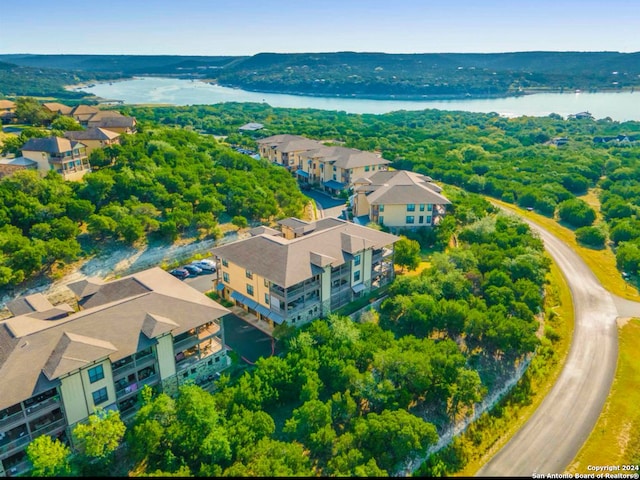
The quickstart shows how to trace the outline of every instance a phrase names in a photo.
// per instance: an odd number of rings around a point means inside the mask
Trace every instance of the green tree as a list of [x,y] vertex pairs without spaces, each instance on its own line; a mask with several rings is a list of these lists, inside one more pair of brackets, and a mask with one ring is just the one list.
[[562,201],[558,206],[558,215],[561,221],[563,221],[575,227],[579,227],[590,226],[595,221],[596,213],[585,201],[577,198]]
[[119,447],[120,443],[124,436],[126,429],[125,425],[120,418],[119,412],[115,410],[106,411],[102,409],[97,409],[95,413],[89,416],[87,423],[78,423],[72,432],[80,451],[88,457],[98,459],[105,459],[115,451]]
[[420,244],[415,240],[411,240],[403,236],[394,244],[394,262],[403,269],[406,268],[411,271],[417,269],[420,264],[421,259],[420,254]]
[[58,116],[52,121],[50,126],[52,130],[57,130],[62,132],[69,131],[80,131],[84,129],[74,118],[66,116]]
[[16,111],[15,109],[16,118],[19,123],[23,123],[41,126],[49,123],[53,115],[44,109],[40,103],[34,97],[18,97],[16,100]]
[[590,226],[585,227],[581,227],[576,230],[575,233],[577,241],[584,245],[595,248],[603,248],[605,245],[606,235],[602,228]]
[[71,453],[70,449],[59,440],[53,439],[47,435],[41,435],[35,439],[27,446],[26,453],[33,466],[32,475],[38,477],[46,477],[65,476],[71,474],[70,461],[70,457]]

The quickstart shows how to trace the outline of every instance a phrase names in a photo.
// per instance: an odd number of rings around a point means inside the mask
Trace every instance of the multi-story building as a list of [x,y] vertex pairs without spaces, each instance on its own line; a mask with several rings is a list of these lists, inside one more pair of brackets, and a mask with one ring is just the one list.
[[393,245],[400,237],[335,218],[327,218],[311,223],[289,217],[280,222],[281,232],[268,228],[257,229],[252,237],[215,248],[211,251],[219,263],[217,289],[223,298],[233,301],[271,326],[284,323],[297,326],[326,315],[359,297],[390,282],[394,277],[393,260]]
[[298,154],[298,166],[296,174],[301,182],[305,182],[322,185],[325,190],[333,194],[337,194],[349,188],[352,184],[354,179],[368,175],[374,172],[387,170],[387,166],[390,162],[373,153],[340,146],[323,146]]
[[95,149],[108,147],[113,145],[120,144],[120,134],[111,130],[95,127],[90,127],[85,130],[73,131],[65,131],[64,136],[69,140],[81,142],[86,146],[87,154],[88,156]]
[[303,153],[309,150],[315,149],[324,146],[321,142],[297,135],[284,134],[280,134],[257,140],[258,147],[260,156],[269,160],[272,162],[285,167],[290,171],[294,171],[299,162],[299,154]]
[[408,171],[399,170],[379,172],[353,180],[354,192],[350,200],[354,217],[361,223],[373,222],[388,227],[392,230],[399,228],[414,228],[437,225],[446,213],[447,207],[451,202],[441,194],[442,189],[432,181],[430,177]]
[[47,137],[45,138],[31,138],[22,146],[22,156],[37,163],[39,172],[43,177],[50,170],[54,170],[63,176],[65,180],[69,180],[74,181],[79,180],[87,173],[91,172],[91,168],[86,151],[86,146],[82,143],[59,137]]
[[301,183],[320,185],[326,191],[332,194],[337,194],[349,188],[352,183],[352,179],[378,171],[385,170],[390,162],[373,153],[340,146],[327,146],[320,142],[296,135],[283,134],[268,137],[258,141],[260,156],[285,167],[294,174]]
[[118,409],[126,422],[137,411],[139,391],[145,384],[172,395],[180,385],[189,380],[199,383],[212,380],[216,373],[228,365],[221,319],[230,311],[158,267],[109,282],[91,279],[67,285],[77,298],[77,310],[67,305],[53,306],[41,293],[18,298],[7,305],[14,316],[0,322],[0,476],[20,474],[29,468],[25,450],[29,442],[43,434],[66,440],[71,440],[70,430],[79,422],[85,421],[97,408]]

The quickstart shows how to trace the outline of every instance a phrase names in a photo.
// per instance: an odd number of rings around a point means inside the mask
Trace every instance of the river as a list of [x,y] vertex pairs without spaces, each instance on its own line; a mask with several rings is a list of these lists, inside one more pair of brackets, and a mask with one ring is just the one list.
[[589,112],[597,119],[608,117],[619,122],[634,120],[640,122],[640,92],[566,93],[543,93],[507,98],[409,101],[401,100],[381,100],[335,97],[321,97],[252,92],[190,80],[154,77],[140,77],[129,80],[96,84],[90,87],[75,87],[105,99],[122,101],[127,104],[151,104],[196,105],[232,102],[251,102],[266,103],[273,107],[303,108],[340,111],[359,114],[381,114],[393,111],[432,109],[486,113],[494,112],[507,117],[530,116],[547,116],[553,112],[565,118],[569,115],[581,112]]

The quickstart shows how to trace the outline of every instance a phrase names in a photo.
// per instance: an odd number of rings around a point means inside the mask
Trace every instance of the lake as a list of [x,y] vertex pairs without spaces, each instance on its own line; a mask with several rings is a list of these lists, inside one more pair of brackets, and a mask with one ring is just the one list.
[[489,113],[494,112],[506,117],[529,116],[547,116],[553,112],[566,117],[572,114],[588,111],[597,119],[609,117],[617,121],[640,120],[640,92],[572,93],[545,93],[498,99],[477,99],[406,101],[402,100],[378,100],[336,97],[320,97],[253,92],[219,86],[198,81],[170,78],[142,77],[110,83],[101,83],[81,90],[109,100],[120,100],[127,104],[153,104],[196,105],[232,102],[249,102],[266,103],[273,107],[306,108],[341,111],[359,114],[380,114],[394,111],[432,109]]

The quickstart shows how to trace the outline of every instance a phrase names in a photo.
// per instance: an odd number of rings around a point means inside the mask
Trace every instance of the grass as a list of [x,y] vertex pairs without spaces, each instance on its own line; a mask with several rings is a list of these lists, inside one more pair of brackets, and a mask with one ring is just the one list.
[[487,423],[487,428],[475,430],[473,436],[483,438],[479,444],[473,441],[473,452],[463,470],[454,475],[467,477],[474,476],[483,465],[504,446],[529,419],[539,406],[553,386],[561,372],[570,348],[574,322],[573,305],[570,290],[562,273],[556,263],[552,262],[551,269],[548,278],[549,282],[546,288],[547,325],[553,328],[558,338],[547,351],[550,355],[537,355],[529,366],[531,394],[525,404],[507,401],[499,418]]
[[[637,347],[640,343],[640,319],[633,319],[618,328],[619,345],[618,362],[615,376],[609,397],[597,422],[589,437],[568,469],[567,473],[593,473],[587,470],[588,465],[610,465],[614,466],[627,465],[635,461],[637,463],[640,456],[640,439],[637,434],[640,429],[640,364],[637,358]],[[611,472],[614,473],[637,473],[637,471],[629,472]]]
[[578,254],[593,272],[606,290],[623,298],[640,302],[640,294],[636,288],[625,281],[617,268],[615,256],[610,248],[596,250],[584,247],[577,243],[574,232],[570,229],[559,224],[554,220],[539,214],[521,209],[511,204],[491,198],[486,198],[491,202],[514,212],[537,223],[562,240]]

